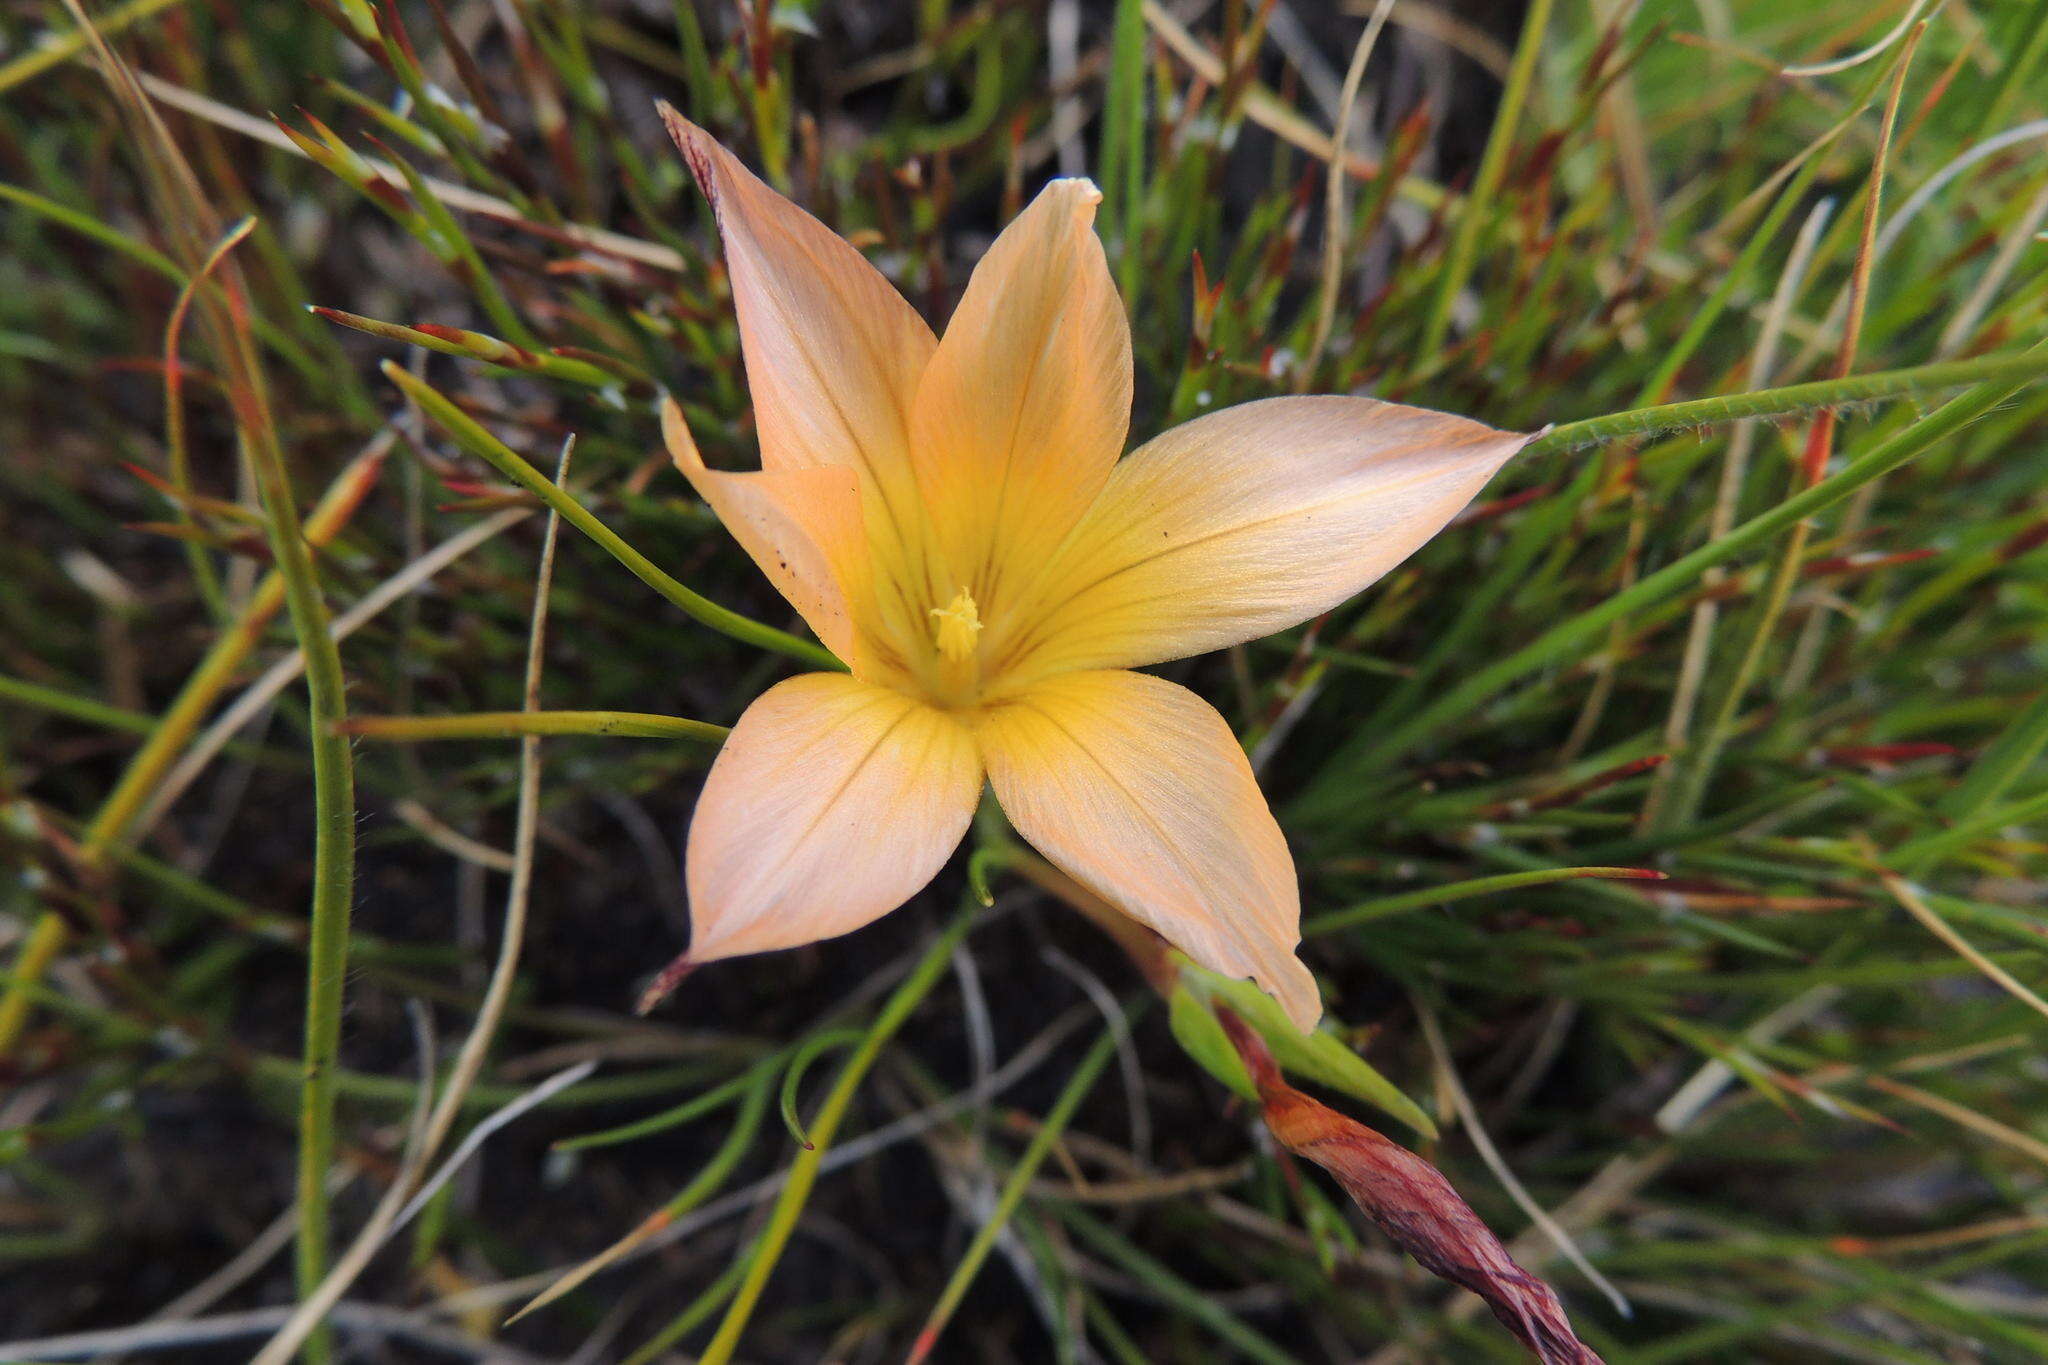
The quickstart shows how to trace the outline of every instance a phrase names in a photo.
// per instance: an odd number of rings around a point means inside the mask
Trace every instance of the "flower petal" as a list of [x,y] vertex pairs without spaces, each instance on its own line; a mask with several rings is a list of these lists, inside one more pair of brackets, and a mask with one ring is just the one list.
[[1021,610],[1012,636],[989,644],[992,665],[1020,682],[1066,669],[1137,666],[1195,654],[1264,635],[1326,611],[1375,581],[1436,534],[1530,438],[1450,415],[1360,397],[1282,397],[1251,402],[1195,419],[1150,441],[1118,465],[1096,503],[1042,576],[1035,603]]
[[870,576],[857,473],[843,468],[817,468],[741,473],[711,470],[703,462],[679,405],[665,397],[661,411],[663,436],[672,460],[739,543],[828,648],[861,673],[860,629],[870,598]]
[[890,283],[849,243],[761,181],[711,136],[663,104],[662,117],[713,210],[723,239],[766,468],[846,465],[865,470],[890,492],[909,475],[905,436],[909,409],[921,374],[936,344],[929,328]]
[[926,609],[937,603],[936,571],[909,453],[908,419],[918,383],[936,344],[930,329],[891,284],[850,244],[764,183],[704,131],[663,104],[661,116],[713,209],[722,234],[765,469],[844,467],[860,472],[865,526],[875,563],[877,600],[889,626],[891,654],[917,647],[929,637]]
[[1004,231],[980,262],[921,380],[912,414],[912,450],[919,480],[955,581],[978,601],[985,616],[1002,610],[1007,573],[1035,573],[1101,489],[1127,438],[1132,392],[1131,340],[1125,314],[1092,224],[1101,192],[1084,178],[1054,179]]
[[1250,977],[1279,1001],[1298,1028],[1311,1029],[1322,1011],[1314,977],[1293,954],[1299,939],[1299,895],[1292,858],[1237,740],[1219,714],[1188,690],[1155,677],[1118,670],[1052,677],[983,711],[975,729],[997,798],[1018,832],[1061,869],[1165,937],[1201,965],[1233,977]]
[[795,946],[851,932],[895,908],[924,886],[947,860],[967,828],[982,787],[982,769],[970,733],[959,722],[901,693],[839,674],[808,674],[783,681],[750,704],[711,768],[693,818],[685,863],[693,930],[689,956],[692,963]]

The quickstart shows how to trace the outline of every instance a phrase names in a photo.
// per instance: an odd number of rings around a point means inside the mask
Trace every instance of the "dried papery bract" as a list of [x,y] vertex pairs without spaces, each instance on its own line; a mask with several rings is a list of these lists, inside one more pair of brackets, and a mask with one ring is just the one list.
[[1546,1365],[1600,1365],[1600,1358],[1577,1338],[1555,1293],[1543,1281],[1523,1270],[1439,1170],[1416,1154],[1287,1085],[1263,1039],[1232,1012],[1220,1008],[1218,1016],[1254,1081],[1269,1130],[1289,1151],[1328,1170],[1367,1216],[1425,1269],[1482,1297],[1496,1316]]

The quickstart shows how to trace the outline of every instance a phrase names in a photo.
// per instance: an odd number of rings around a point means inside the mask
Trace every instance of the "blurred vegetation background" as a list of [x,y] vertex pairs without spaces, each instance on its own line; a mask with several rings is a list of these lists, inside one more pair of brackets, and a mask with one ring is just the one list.
[[[897,1360],[931,1327],[940,1361],[1512,1361],[1521,1350],[1466,1299],[1416,1271],[1186,1056],[1115,947],[996,858],[982,863],[995,904],[959,921],[967,858],[908,909],[842,942],[703,971],[649,1020],[632,1000],[688,935],[676,862],[710,744],[693,734],[513,738],[547,517],[492,441],[545,472],[574,433],[573,500],[684,590],[780,626],[794,619],[658,453],[654,397],[673,392],[714,464],[754,458],[743,374],[715,235],[652,107],[669,98],[865,250],[938,323],[997,227],[1051,174],[1092,174],[1139,352],[1137,439],[1214,406],[1290,391],[1367,392],[1523,428],[1803,381],[2019,353],[2041,339],[2048,296],[2048,3],[2038,0],[1394,1],[1368,54],[1367,11],[1305,0],[399,0],[130,0],[87,5],[138,84],[108,81],[65,4],[4,0],[0,12],[0,1359],[246,1360],[411,1171],[421,1067],[443,1072],[440,1156],[468,1156],[347,1286],[313,1359],[688,1360],[706,1346],[772,1206],[796,1220],[740,1350],[749,1361]],[[1347,1044],[1436,1121],[1423,1149],[1564,1298],[1608,1361],[2034,1361],[2048,1358],[2048,1078],[2040,1059],[2048,894],[2048,389],[1944,412],[1931,379],[1905,401],[1621,439],[1517,462],[1461,522],[1357,602],[1266,644],[1170,667],[1237,724],[1301,861],[1307,945]],[[695,624],[575,527],[562,527],[537,675],[540,707],[730,721],[790,663]],[[802,1126],[842,1103],[847,1125],[805,1200],[777,1194]],[[511,870],[529,864],[522,956],[493,993]],[[305,690],[292,663],[323,601],[347,636]],[[511,1311],[638,1227],[618,1261],[507,1329]],[[1814,518],[1740,531],[1821,480]],[[341,747],[323,718],[407,717]],[[1588,866],[1659,871],[1662,882],[1572,877]],[[1530,1220],[1549,1209],[1581,1263]]]

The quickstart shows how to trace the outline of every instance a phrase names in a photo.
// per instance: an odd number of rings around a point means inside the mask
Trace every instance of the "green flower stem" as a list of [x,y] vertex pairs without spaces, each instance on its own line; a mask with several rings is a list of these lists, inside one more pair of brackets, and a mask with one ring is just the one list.
[[682,739],[714,744],[721,743],[730,732],[727,727],[685,718],[637,712],[574,711],[482,712],[440,716],[357,716],[346,723],[345,733],[361,738],[404,743],[450,740],[576,735]]
[[442,326],[431,331],[367,317],[337,309],[308,304],[309,313],[363,333],[465,359],[477,360],[511,370],[528,372],[601,390],[618,387],[621,377],[583,360],[512,344],[481,332]]
[[804,1208],[824,1158],[858,1088],[884,1046],[944,973],[955,946],[964,938],[980,906],[970,897],[886,1002],[839,1073],[809,1129],[811,1147],[797,1152],[769,1218],[752,1250],[745,1275],[717,1331],[699,1358],[699,1365],[729,1365],[756,1304]]
[[[255,486],[292,630],[304,655],[313,766],[315,831],[308,941],[309,961],[299,1125],[297,1275],[301,1295],[310,1294],[325,1277],[328,1260],[330,1172],[333,1160],[337,1065],[355,872],[355,789],[349,740],[337,730],[346,715],[345,676],[270,402],[267,382],[242,310],[232,302],[246,294],[238,273],[229,268],[220,298],[200,290],[214,349],[219,355],[243,453]],[[331,1358],[331,1345],[323,1332],[307,1339],[307,1358],[317,1364]],[[230,236],[216,252],[222,257],[235,239]]]
[[1643,408],[1559,425],[1538,436],[1522,453],[1522,458],[1582,448],[1625,437],[1651,435],[1745,419],[1792,416],[1834,406],[1889,399],[1975,384],[2016,386],[2048,374],[2048,351],[2032,350],[1960,361],[1944,362]]
[[653,564],[571,496],[489,432],[445,396],[389,359],[382,364],[383,372],[464,448],[496,468],[502,475],[547,504],[674,605],[698,621],[739,641],[778,652],[814,668],[845,672],[845,665],[822,647],[741,615],[701,596]]
[[[354,889],[356,804],[350,742],[336,730],[346,715],[345,679],[327,608],[301,528],[289,475],[254,358],[241,338],[259,416],[241,423],[275,561],[285,580],[288,614],[304,658],[312,734],[315,828],[297,1193],[300,1212],[296,1261],[300,1294],[310,1294],[325,1277],[328,1261],[329,1174],[333,1164],[335,1085]],[[332,1357],[324,1333],[308,1340],[308,1358],[318,1363]]]

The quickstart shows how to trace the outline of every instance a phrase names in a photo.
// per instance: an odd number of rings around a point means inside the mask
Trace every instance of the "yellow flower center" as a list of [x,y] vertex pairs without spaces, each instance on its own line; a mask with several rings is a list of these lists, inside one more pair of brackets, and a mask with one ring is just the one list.
[[970,594],[963,589],[957,593],[946,607],[931,609],[930,614],[934,619],[934,636],[937,649],[946,662],[958,664],[971,659],[975,652],[982,625],[976,604]]
[[983,627],[977,606],[971,595],[963,589],[959,591],[945,607],[931,609],[934,641],[938,655],[938,689],[944,701],[957,705],[970,703],[979,680],[977,657],[978,639]]

